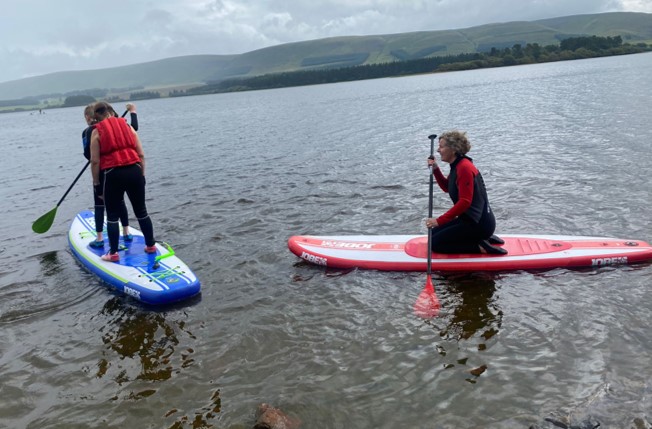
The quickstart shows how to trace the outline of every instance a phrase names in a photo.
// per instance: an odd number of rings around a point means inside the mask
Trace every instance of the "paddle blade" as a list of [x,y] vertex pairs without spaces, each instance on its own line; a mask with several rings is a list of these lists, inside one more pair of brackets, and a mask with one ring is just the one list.
[[32,230],[36,233],[44,233],[48,231],[52,225],[57,211],[58,206],[47,213],[43,215],[34,222],[32,226]]
[[432,318],[437,316],[440,308],[440,304],[435,292],[433,284],[430,275],[428,275],[425,287],[417,299],[414,306],[414,313],[419,317],[426,319]]

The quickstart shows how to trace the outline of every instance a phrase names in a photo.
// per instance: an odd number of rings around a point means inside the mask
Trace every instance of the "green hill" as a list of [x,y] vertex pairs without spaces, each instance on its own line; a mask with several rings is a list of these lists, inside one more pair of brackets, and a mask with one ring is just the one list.
[[235,55],[199,55],[178,57],[127,66],[96,70],[60,72],[7,82],[0,83],[0,100],[9,100],[32,96],[53,95],[98,88],[109,89],[114,93],[189,86],[235,77],[253,76],[271,73],[351,66],[487,51],[493,48],[506,48],[518,44],[537,43],[543,46],[557,44],[564,38],[589,35],[604,36],[621,36],[625,43],[652,42],[652,14],[623,12],[569,16],[550,19],[489,24],[463,29],[366,36],[338,37],[284,44]]

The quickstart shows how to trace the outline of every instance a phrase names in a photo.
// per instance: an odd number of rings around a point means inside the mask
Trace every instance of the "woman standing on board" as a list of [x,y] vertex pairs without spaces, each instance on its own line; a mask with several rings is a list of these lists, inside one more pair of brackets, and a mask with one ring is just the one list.
[[[94,211],[95,217],[96,239],[89,244],[93,248],[104,248],[103,229],[105,208],[103,199],[96,193],[95,186],[93,190],[94,198]],[[84,111],[84,116],[87,124],[87,128],[82,133],[83,154],[86,159],[90,161],[90,144],[91,134],[95,126],[94,111],[95,103],[88,104]],[[134,238],[129,233],[129,225],[127,207],[122,199],[120,210],[120,221],[123,227],[123,239],[128,242]],[[130,114],[131,125],[137,132],[138,124],[136,109],[134,104],[128,103],[125,107]],[[101,171],[99,181],[101,185],[105,179]],[[118,115],[113,112],[116,117]]]
[[[97,122],[91,135],[90,148],[90,159],[94,186],[97,194],[103,197],[107,213],[107,230],[109,238],[110,251],[101,258],[106,261],[118,262],[119,224],[120,205],[126,191],[146,242],[145,253],[155,253],[156,249],[152,223],[147,211],[145,200],[145,158],[141,142],[136,131],[121,118],[114,116],[112,107],[107,102],[99,102],[95,104],[94,117]],[[104,172],[104,184],[100,183],[100,172]]]
[[501,255],[508,253],[504,248],[494,246],[490,243],[503,244],[502,240],[492,235],[495,230],[495,218],[491,209],[482,176],[473,163],[471,158],[466,155],[471,147],[465,133],[457,131],[449,131],[440,136],[437,152],[441,155],[441,160],[450,164],[450,173],[448,177],[444,176],[433,157],[429,157],[428,164],[432,166],[432,170],[437,183],[444,192],[448,192],[454,204],[452,208],[438,218],[430,218],[426,220],[426,226],[432,229],[432,251],[439,253],[487,253]]

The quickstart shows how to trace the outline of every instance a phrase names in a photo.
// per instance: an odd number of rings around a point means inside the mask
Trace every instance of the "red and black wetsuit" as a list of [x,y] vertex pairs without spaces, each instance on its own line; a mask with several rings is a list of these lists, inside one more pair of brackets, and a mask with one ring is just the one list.
[[[94,215],[96,232],[101,232],[103,229],[105,208],[103,199],[99,197],[95,191],[95,187],[93,187],[94,199]],[[90,146],[91,134],[95,127],[94,124],[87,127],[82,133],[83,156],[88,160],[90,160]],[[122,226],[129,226],[128,214],[124,199],[121,202],[120,214],[119,216]],[[138,126],[137,114],[134,112],[130,112],[131,125],[137,132]],[[104,177],[103,171],[100,170],[99,181],[103,189]]]
[[438,184],[444,192],[448,192],[454,204],[452,208],[437,219],[439,226],[432,229],[432,251],[440,253],[480,253],[479,242],[489,238],[495,231],[495,218],[491,210],[484,182],[482,176],[472,162],[472,159],[466,156],[458,156],[456,160],[450,164],[450,173],[448,177],[444,176],[440,169],[435,169],[434,174]]
[[153,246],[155,242],[152,223],[147,211],[145,200],[145,180],[140,163],[140,158],[136,150],[137,141],[130,126],[121,118],[109,117],[96,124],[95,128],[99,135],[100,171],[104,171],[104,187],[103,192],[107,215],[107,230],[109,237],[110,253],[117,253],[119,241],[119,228],[118,223],[120,211],[120,205],[126,191],[144,237],[147,246]]

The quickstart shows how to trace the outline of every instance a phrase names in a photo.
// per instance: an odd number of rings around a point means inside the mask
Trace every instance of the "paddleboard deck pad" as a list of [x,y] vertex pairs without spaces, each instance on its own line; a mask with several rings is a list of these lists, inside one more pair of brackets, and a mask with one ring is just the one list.
[[119,248],[120,262],[108,262],[100,259],[109,249],[108,237],[105,232],[104,248],[93,248],[89,244],[96,239],[94,212],[86,210],[77,214],[70,227],[68,236],[70,248],[83,266],[117,290],[147,304],[158,305],[173,303],[195,296],[200,292],[200,281],[185,263],[175,256],[173,251],[160,243],[156,243],[157,250],[156,254],[144,253],[145,242],[143,234],[138,230],[130,226],[129,231],[133,237],[133,241],[124,241],[121,233]]
[[[499,235],[506,243],[500,246],[508,251],[508,255],[470,254],[444,254],[432,253],[432,270],[449,272],[529,270],[580,267],[598,267],[612,265],[630,264],[652,260],[652,246],[644,241],[599,237],[540,235]],[[386,236],[291,236],[288,241],[288,247],[295,255],[313,264],[334,268],[345,269],[355,268],[394,271],[427,271],[427,235],[388,235]]]

